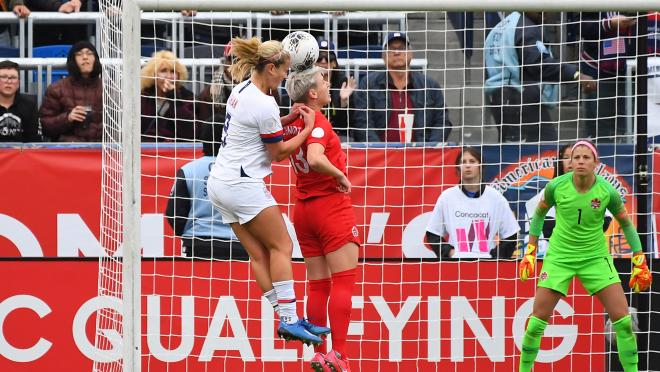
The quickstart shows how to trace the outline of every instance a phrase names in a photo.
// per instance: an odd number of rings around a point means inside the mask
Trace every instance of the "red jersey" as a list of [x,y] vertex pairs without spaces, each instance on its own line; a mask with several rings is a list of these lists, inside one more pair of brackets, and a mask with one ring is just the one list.
[[[314,143],[318,143],[324,146],[325,149],[324,154],[333,165],[346,175],[346,156],[341,147],[341,143],[338,136],[334,131],[331,124],[323,114],[322,112],[316,111],[314,127],[310,135],[300,148],[293,153],[289,158],[296,175],[296,197],[299,199],[307,199],[313,197],[321,196],[339,192],[337,182],[334,177],[316,172],[311,169],[307,161],[307,145]],[[298,134],[304,127],[304,122],[302,118],[298,118],[291,124],[284,128],[285,136],[285,141]]]

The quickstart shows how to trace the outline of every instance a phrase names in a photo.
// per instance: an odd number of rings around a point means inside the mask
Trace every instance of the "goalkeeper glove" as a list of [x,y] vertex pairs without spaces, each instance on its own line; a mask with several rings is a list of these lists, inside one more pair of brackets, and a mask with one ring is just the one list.
[[535,266],[536,258],[536,252],[537,246],[534,244],[528,244],[524,255],[522,260],[519,265],[519,276],[521,281],[526,281],[530,277],[534,275]]
[[633,255],[632,260],[633,267],[631,276],[629,284],[630,288],[634,290],[637,293],[648,290],[651,284],[652,280],[652,275],[647,265],[645,255],[643,254]]

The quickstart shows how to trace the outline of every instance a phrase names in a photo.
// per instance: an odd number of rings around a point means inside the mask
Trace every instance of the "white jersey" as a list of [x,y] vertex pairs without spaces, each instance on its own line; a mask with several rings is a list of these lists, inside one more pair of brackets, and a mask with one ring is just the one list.
[[272,173],[272,160],[266,148],[264,143],[275,143],[283,140],[283,130],[280,119],[278,105],[273,97],[265,94],[254,85],[250,79],[233,88],[226,107],[226,117],[221,142],[221,149],[211,172],[212,176],[223,181],[245,181],[251,178],[261,180]]
[[448,237],[448,242],[454,249],[454,257],[491,257],[489,251],[496,247],[496,233],[501,240],[518,232],[520,228],[512,211],[505,197],[490,186],[485,186],[482,195],[475,198],[471,198],[464,194],[460,186],[454,186],[444,191],[438,199],[432,213],[426,230],[441,237]]

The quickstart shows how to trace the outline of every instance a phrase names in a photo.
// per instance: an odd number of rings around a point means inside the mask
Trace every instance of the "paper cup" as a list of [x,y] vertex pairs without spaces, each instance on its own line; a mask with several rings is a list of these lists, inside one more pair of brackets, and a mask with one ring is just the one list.
[[412,134],[414,118],[414,114],[398,114],[398,120],[400,131],[400,142],[404,143],[408,143],[412,142]]

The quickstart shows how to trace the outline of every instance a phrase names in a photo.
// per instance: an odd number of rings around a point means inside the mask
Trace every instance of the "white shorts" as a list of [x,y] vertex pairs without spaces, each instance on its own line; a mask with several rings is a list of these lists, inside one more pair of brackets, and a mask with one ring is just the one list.
[[228,182],[220,180],[210,174],[207,186],[209,199],[221,214],[223,222],[228,224],[237,222],[241,225],[250,221],[263,210],[269,207],[278,205],[263,181],[261,180],[250,179]]

